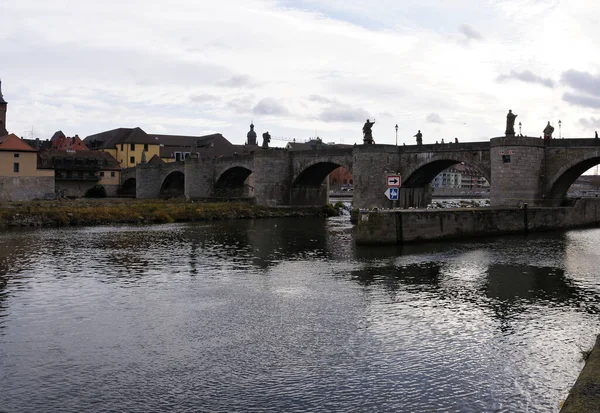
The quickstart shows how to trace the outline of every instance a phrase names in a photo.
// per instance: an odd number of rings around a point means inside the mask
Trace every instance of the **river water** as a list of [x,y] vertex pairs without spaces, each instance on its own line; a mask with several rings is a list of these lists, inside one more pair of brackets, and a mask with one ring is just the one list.
[[404,412],[556,412],[582,367],[580,350],[590,348],[600,330],[599,229],[400,247],[356,247],[352,241],[352,227],[347,217],[328,219],[269,219],[187,224],[52,229],[0,233],[0,412],[233,412],[397,411]]

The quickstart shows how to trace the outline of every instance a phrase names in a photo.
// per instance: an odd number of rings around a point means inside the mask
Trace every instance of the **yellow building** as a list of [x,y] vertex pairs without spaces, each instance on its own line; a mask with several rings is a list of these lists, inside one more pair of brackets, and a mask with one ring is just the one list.
[[215,134],[200,136],[167,135],[159,134],[148,134],[140,128],[120,128],[88,136],[83,141],[91,151],[104,151],[109,153],[118,161],[122,168],[134,167],[139,163],[148,162],[156,155],[164,162],[177,162],[182,161],[189,157],[216,158],[214,157],[241,155],[249,152],[248,145],[234,145],[220,134]]
[[122,168],[135,167],[138,163],[147,162],[155,155],[160,156],[160,142],[155,138],[150,136],[140,128],[120,128],[88,136],[83,141],[90,150],[95,151],[95,150],[107,152],[115,158]]
[[46,197],[49,194],[54,194],[55,190],[53,169],[45,169],[38,164],[38,154],[36,150],[14,134],[0,137],[0,201],[39,199]]

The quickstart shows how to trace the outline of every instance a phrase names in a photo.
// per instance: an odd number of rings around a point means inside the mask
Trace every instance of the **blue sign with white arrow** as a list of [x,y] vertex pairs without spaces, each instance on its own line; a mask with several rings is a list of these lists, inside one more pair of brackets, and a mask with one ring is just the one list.
[[393,200],[398,200],[399,194],[399,188],[393,187],[389,188],[385,191],[385,193],[386,197],[390,200],[395,201]]

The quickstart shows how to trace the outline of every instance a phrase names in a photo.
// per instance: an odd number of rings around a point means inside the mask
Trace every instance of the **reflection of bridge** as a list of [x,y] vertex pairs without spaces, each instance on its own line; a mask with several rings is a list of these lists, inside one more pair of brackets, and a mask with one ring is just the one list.
[[[560,203],[572,183],[585,171],[600,162],[600,141],[592,139],[573,139],[547,140],[525,137],[510,138],[495,138],[488,142],[413,146],[363,145],[346,148],[329,147],[307,151],[288,151],[279,149],[259,150],[250,155],[211,159],[191,159],[181,162],[158,165],[137,165],[134,177],[132,172],[123,175],[123,186],[132,187],[134,182],[137,198],[153,198],[162,196],[177,195],[193,198],[252,198],[260,205],[321,205],[327,202],[328,195],[326,177],[340,165],[352,171],[354,182],[354,204],[356,208],[411,206],[422,206],[430,195],[429,184],[436,175],[454,164],[463,163],[476,170],[491,183],[491,199],[493,205],[517,205],[521,202],[528,202],[532,205],[552,205]],[[387,175],[401,173],[403,182],[399,201],[390,201],[384,196]]]

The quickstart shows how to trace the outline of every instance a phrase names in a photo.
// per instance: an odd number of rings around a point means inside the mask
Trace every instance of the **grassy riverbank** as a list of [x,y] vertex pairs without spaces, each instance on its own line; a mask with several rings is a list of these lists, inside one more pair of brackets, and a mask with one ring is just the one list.
[[123,223],[160,223],[252,218],[285,217],[318,216],[328,216],[337,214],[337,209],[331,206],[307,208],[270,208],[257,206],[246,203],[208,203],[180,200],[143,200],[121,199],[111,200],[80,199],[76,200],[44,201],[13,202],[0,204],[0,228],[15,227],[41,227],[112,224]]

